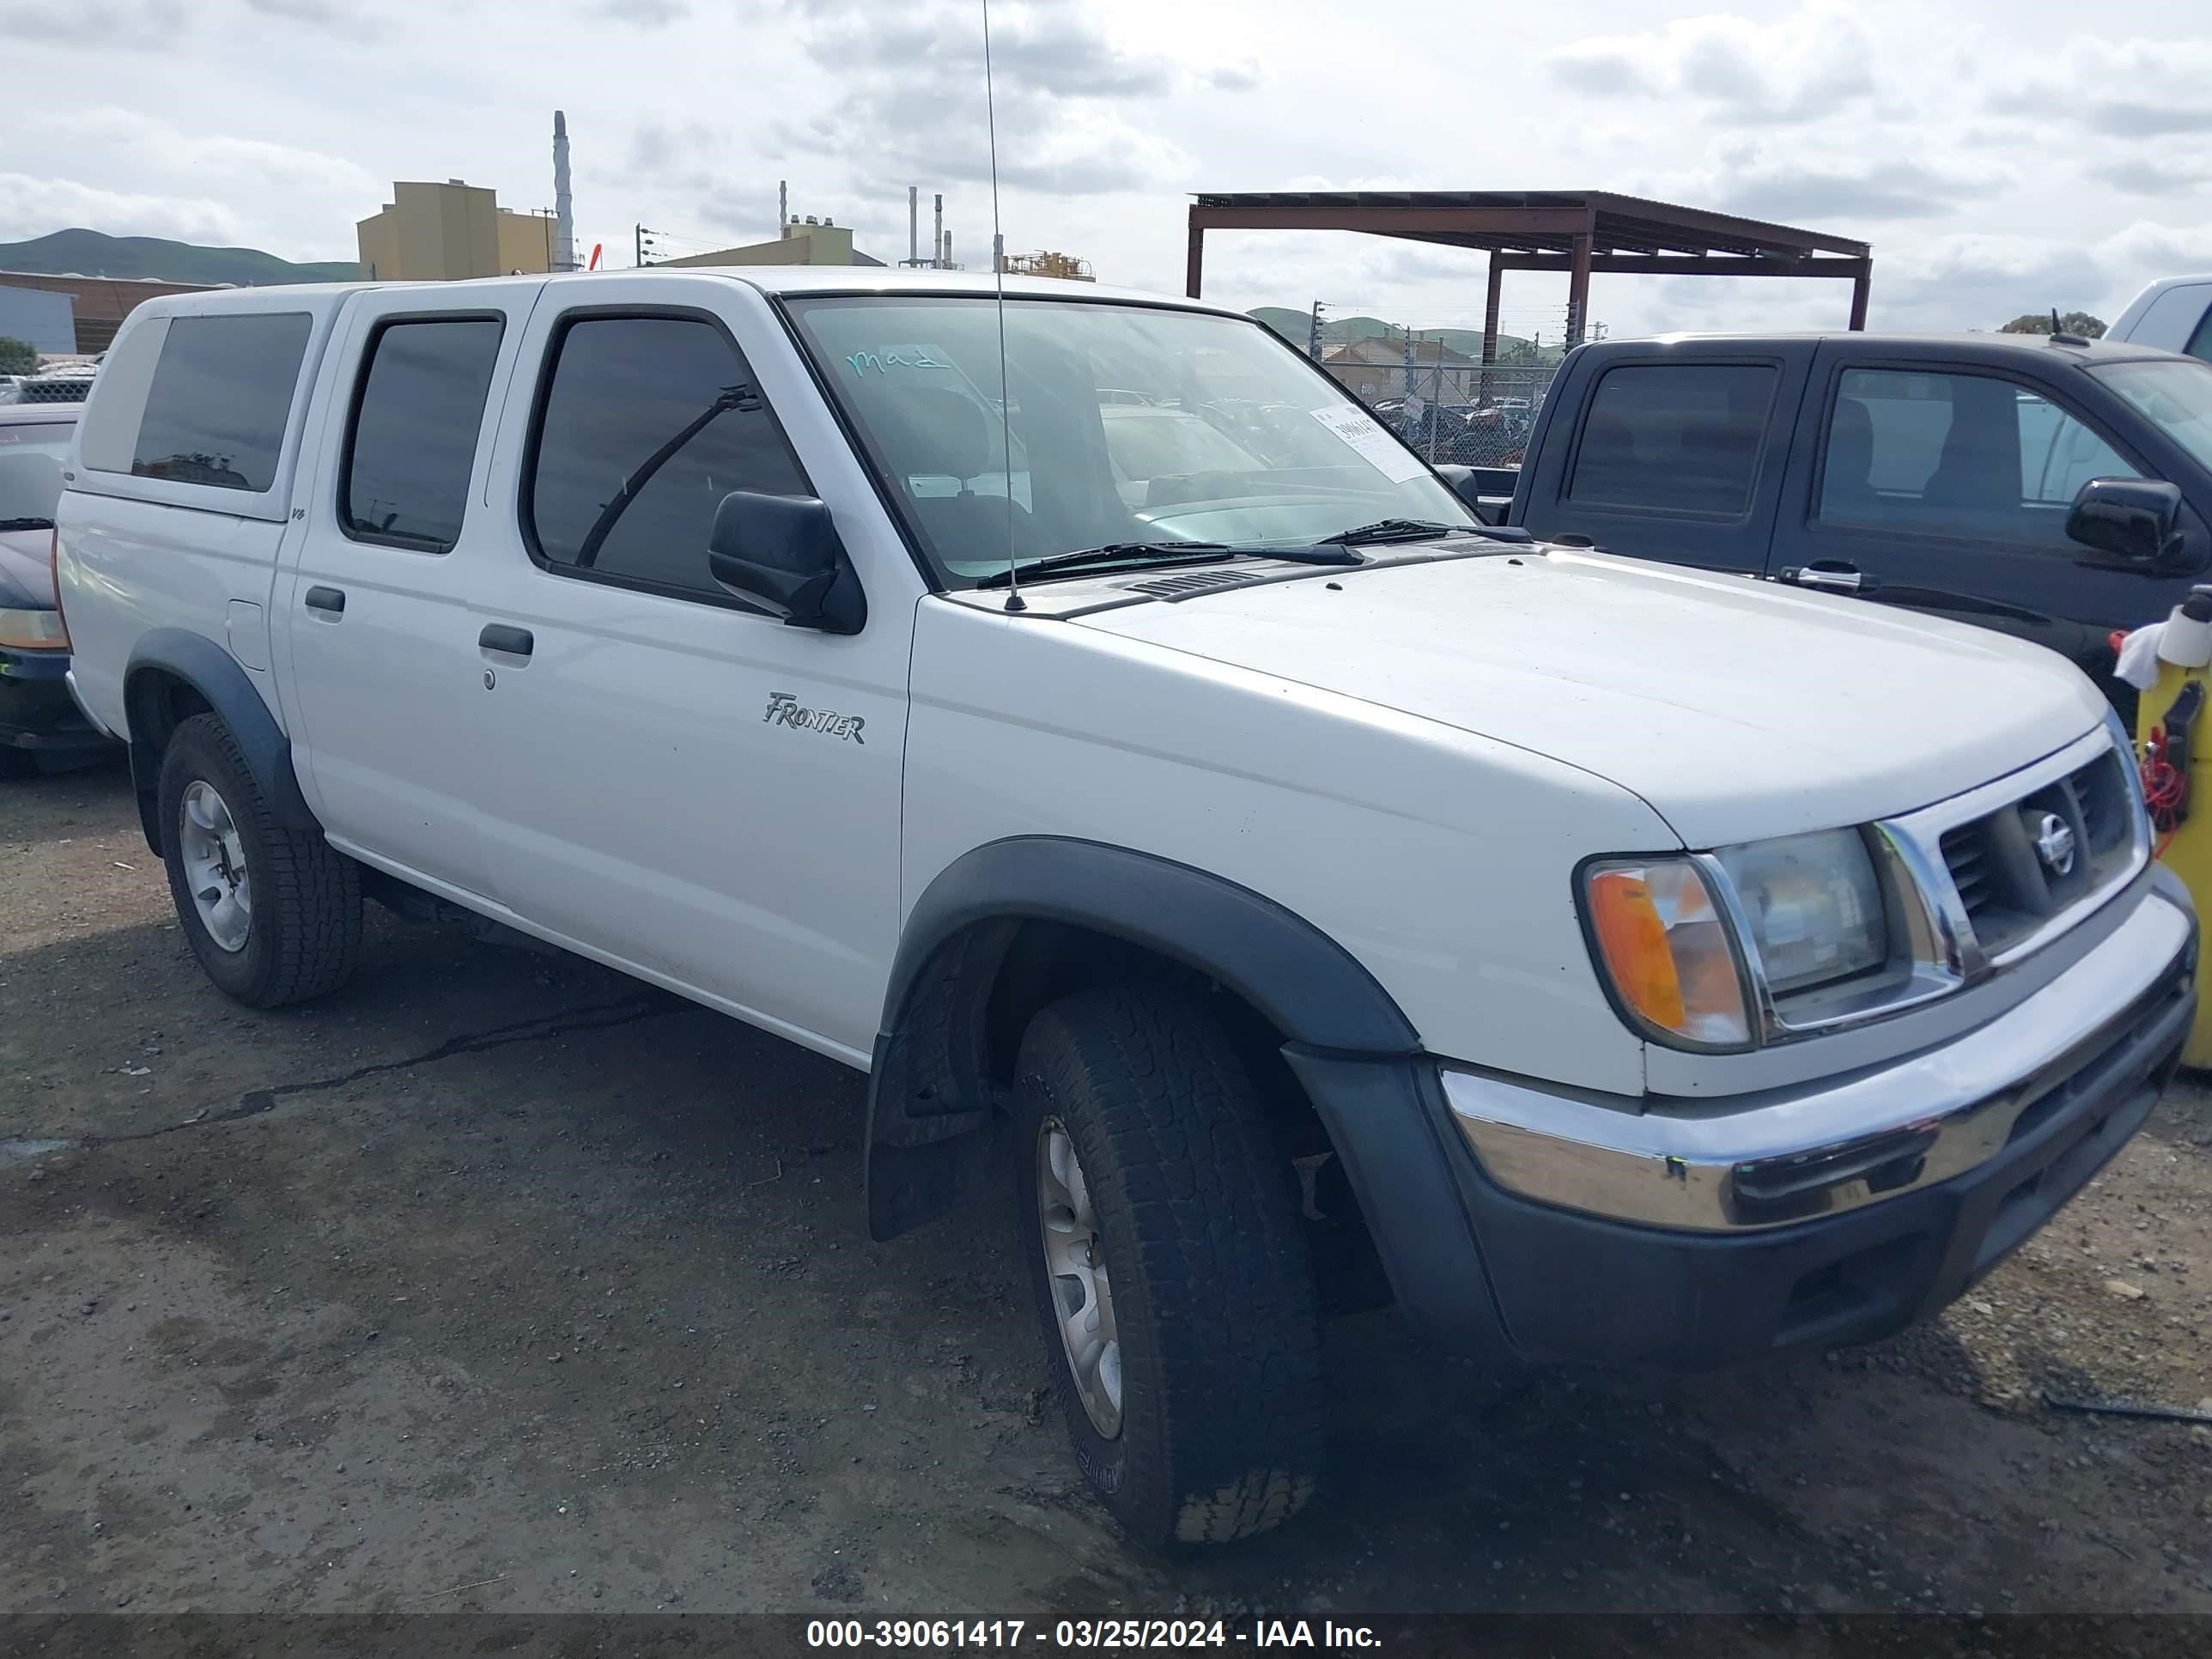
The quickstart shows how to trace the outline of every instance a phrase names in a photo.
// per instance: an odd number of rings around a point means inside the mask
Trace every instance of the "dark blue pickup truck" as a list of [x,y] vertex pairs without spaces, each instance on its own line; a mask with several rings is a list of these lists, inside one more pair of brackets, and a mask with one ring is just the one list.
[[[1542,409],[1509,503],[1486,495],[1486,516],[1551,539],[1579,538],[1630,556],[1759,575],[1948,615],[2034,640],[2064,653],[2100,681],[2111,666],[2110,633],[2162,617],[2212,566],[2212,364],[2136,346],[2001,333],[1931,336],[1833,335],[1686,337],[1591,343],[1569,353]],[[1471,498],[1504,482],[1495,472],[1455,479]]]

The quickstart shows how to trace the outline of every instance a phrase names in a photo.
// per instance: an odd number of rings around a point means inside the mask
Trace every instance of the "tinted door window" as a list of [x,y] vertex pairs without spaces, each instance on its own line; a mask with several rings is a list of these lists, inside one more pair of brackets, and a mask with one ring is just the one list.
[[383,325],[370,343],[343,465],[340,512],[343,526],[352,538],[444,553],[459,535],[484,405],[503,327],[498,319],[398,320]]
[[708,574],[706,544],[720,500],[736,489],[808,495],[811,490],[734,344],[714,324],[685,317],[583,318],[568,325],[556,342],[550,385],[532,451],[525,507],[526,530],[541,559],[556,568],[586,568],[611,580],[726,600]]
[[137,476],[252,492],[265,492],[273,483],[311,321],[305,313],[173,317],[153,374],[131,467]]
[[1566,497],[1575,502],[1733,518],[1747,512],[1779,370],[1767,364],[1656,364],[1624,366],[1609,370],[1598,383],[1591,400]]
[[2136,471],[2091,428],[2038,393],[1998,376],[1853,369],[1843,374],[1828,422],[1817,517],[1822,523],[2060,548],[2071,547],[2063,532],[2067,510],[2081,484],[2095,477],[2137,477]]

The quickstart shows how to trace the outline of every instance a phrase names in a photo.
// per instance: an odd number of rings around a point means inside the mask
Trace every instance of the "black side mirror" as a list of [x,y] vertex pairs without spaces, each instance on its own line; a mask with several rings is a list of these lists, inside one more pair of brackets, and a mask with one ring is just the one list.
[[736,490],[720,502],[709,536],[708,563],[713,579],[726,590],[790,624],[844,635],[859,633],[866,621],[866,599],[825,504],[818,498]]
[[2083,483],[2069,511],[2065,529],[2069,538],[2130,564],[2150,568],[2167,562],[2179,550],[2179,525],[2183,499],[2179,487],[2168,482],[2103,477]]
[[1433,469],[1480,523],[1491,524],[1497,516],[1495,504],[1483,501],[1482,483],[1474,469],[1463,465],[1440,462]]

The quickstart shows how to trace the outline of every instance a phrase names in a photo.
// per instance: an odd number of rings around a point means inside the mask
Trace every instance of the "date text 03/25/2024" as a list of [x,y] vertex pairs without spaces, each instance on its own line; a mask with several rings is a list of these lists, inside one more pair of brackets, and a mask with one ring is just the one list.
[[807,1623],[806,1643],[812,1648],[894,1649],[1018,1648],[1030,1644],[1078,1650],[1248,1647],[1256,1649],[1378,1649],[1382,1642],[1369,1626],[1301,1620],[1261,1620],[1238,1625],[1218,1620],[1062,1620],[1051,1622],[1007,1619],[908,1620],[817,1620]]

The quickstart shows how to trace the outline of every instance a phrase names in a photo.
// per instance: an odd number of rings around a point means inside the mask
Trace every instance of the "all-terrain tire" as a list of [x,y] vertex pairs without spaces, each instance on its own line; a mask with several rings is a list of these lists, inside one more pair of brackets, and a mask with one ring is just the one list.
[[[1043,1009],[1030,1023],[1019,1049],[1014,1153],[1018,1222],[1060,1398],[1079,1465],[1101,1504],[1141,1544],[1226,1542],[1265,1531],[1291,1517],[1312,1498],[1322,1468],[1325,1431],[1319,1319],[1294,1170],[1275,1145],[1252,1078],[1198,994],[1133,985],[1081,992]],[[1079,1159],[1110,1287],[1108,1300],[1120,1339],[1120,1421],[1103,1435],[1085,1405],[1060,1322],[1068,1282],[1048,1267],[1038,1148],[1051,1123],[1062,1125]]]
[[[157,801],[168,879],[181,929],[210,980],[234,1000],[266,1009],[311,999],[336,989],[352,972],[362,938],[362,913],[358,866],[330,846],[319,830],[289,830],[277,825],[234,737],[218,716],[201,714],[179,724],[166,748],[159,775]],[[214,939],[194,897],[184,860],[182,824],[185,793],[196,781],[210,785],[226,805],[240,844],[252,899],[252,917],[241,947],[227,950]]]

